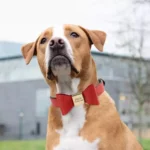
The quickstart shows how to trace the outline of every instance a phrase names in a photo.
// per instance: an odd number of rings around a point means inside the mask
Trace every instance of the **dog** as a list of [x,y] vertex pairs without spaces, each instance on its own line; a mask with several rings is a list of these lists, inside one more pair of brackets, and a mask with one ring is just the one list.
[[105,90],[103,81],[97,79],[96,66],[90,52],[92,44],[100,51],[103,51],[103,47],[106,39],[106,33],[98,30],[90,30],[77,25],[65,24],[66,25],[50,27],[40,34],[36,41],[22,46],[22,53],[27,65],[35,54],[43,76],[50,88],[50,93],[52,105],[50,106],[48,116],[47,134],[46,145],[46,150],[142,150],[141,146],[138,142],[136,138],[125,124],[121,120],[116,108],[113,100]]

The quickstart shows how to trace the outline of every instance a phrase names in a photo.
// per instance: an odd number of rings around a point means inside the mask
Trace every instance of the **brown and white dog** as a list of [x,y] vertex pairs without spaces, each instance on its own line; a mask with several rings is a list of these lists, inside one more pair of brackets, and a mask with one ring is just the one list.
[[[36,41],[23,46],[22,51],[23,56],[27,65],[35,54],[37,57],[40,68],[43,75],[50,88],[51,97],[55,97],[59,93],[66,95],[72,95],[83,92],[89,85],[95,85],[98,83],[95,64],[90,52],[91,46],[93,43],[98,50],[102,51],[106,36],[104,32],[96,30],[89,30],[84,28],[80,26],[72,25],[67,24],[67,25],[52,27],[47,29],[38,37]],[[104,90],[98,97],[99,105],[90,105],[86,103],[82,104],[78,106],[74,106],[67,114],[63,115],[62,114],[59,108],[54,106],[55,105],[50,106],[48,117],[47,136],[46,149],[49,150],[142,150],[142,148],[137,141],[135,137],[125,124],[121,121],[116,109],[115,105],[111,97]]]

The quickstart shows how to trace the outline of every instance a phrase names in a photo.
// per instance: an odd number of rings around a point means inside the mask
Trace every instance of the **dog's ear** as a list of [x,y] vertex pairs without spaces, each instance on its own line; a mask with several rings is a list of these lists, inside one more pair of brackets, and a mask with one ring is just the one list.
[[91,44],[94,44],[96,48],[100,51],[103,51],[103,47],[106,39],[106,33],[102,31],[96,30],[92,30],[86,29],[80,26],[81,29],[85,32],[89,39]]
[[33,56],[37,54],[36,47],[37,42],[39,38],[34,42],[23,45],[21,49],[23,57],[24,57],[26,64],[29,64]]

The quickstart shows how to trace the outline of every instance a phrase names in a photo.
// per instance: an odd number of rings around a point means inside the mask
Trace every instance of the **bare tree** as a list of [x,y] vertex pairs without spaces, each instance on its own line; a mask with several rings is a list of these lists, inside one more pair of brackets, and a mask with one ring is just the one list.
[[129,61],[128,71],[129,75],[129,84],[132,92],[137,102],[137,111],[139,123],[139,137],[141,140],[142,134],[142,124],[143,126],[142,119],[144,111],[144,105],[148,104],[149,101],[150,103],[150,62],[148,59],[147,54],[149,50],[150,52],[150,41],[148,41],[148,38],[150,38],[150,29],[149,31],[150,23],[150,0],[132,0],[131,6],[128,10],[128,12],[124,10],[124,15],[120,16],[123,17],[119,23],[119,28],[117,32],[118,37],[119,41],[116,46],[124,50],[125,54],[127,51],[128,53],[132,59],[132,61]]

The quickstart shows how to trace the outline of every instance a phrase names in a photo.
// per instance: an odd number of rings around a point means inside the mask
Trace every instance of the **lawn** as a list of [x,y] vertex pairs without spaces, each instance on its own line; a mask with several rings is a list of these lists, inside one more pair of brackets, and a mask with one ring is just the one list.
[[0,150],[45,150],[45,141],[43,140],[32,140],[28,141],[0,141]]
[[[45,141],[43,140],[33,140],[31,141],[1,141],[0,144],[0,150],[45,150]],[[144,147],[144,150],[150,150],[150,139],[148,140],[142,140],[142,143]]]
[[146,139],[148,140],[142,140],[142,143],[144,150],[150,150],[150,139]]

